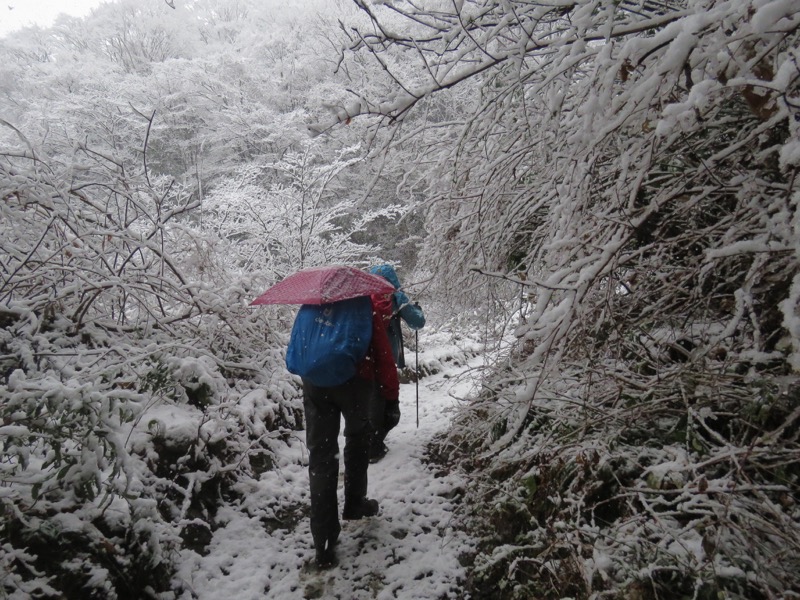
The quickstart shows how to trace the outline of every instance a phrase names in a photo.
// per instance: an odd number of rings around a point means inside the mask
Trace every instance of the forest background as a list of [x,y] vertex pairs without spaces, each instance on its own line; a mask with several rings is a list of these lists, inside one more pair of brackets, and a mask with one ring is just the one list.
[[451,430],[431,447],[431,461],[470,477],[458,519],[478,540],[463,596],[507,598],[800,598],[800,385],[800,253],[798,213],[800,8],[791,0],[575,1],[469,0],[391,1],[122,0],[102,5],[85,19],[62,17],[52,29],[27,28],[0,39],[0,410],[1,594],[13,597],[167,597],[180,591],[174,577],[176,549],[204,545],[220,503],[236,502],[244,482],[267,471],[303,418],[297,383],[285,374],[282,357],[293,309],[252,310],[247,303],[270,284],[303,267],[335,262],[360,266],[390,260],[441,331],[481,334],[494,357],[478,394],[456,415]]

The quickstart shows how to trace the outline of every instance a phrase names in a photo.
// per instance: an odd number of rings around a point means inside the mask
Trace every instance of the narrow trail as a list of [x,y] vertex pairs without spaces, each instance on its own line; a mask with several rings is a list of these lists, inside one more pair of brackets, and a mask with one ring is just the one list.
[[[474,381],[464,372],[481,361],[477,358],[460,367],[438,358],[436,348],[420,360],[437,361],[443,370],[419,381],[419,429],[416,425],[415,383],[401,385],[400,396],[402,419],[388,437],[389,454],[369,470],[369,495],[382,503],[379,516],[352,522],[343,521],[337,552],[338,565],[327,571],[320,571],[312,564],[313,550],[307,514],[308,484],[305,459],[304,431],[282,455],[278,466],[244,491],[245,501],[237,506],[225,506],[216,517],[223,525],[215,533],[205,557],[186,551],[180,576],[199,600],[301,599],[324,598],[347,600],[378,599],[435,599],[457,598],[464,572],[458,558],[470,549],[470,539],[452,527],[453,499],[465,483],[454,475],[438,476],[424,461],[425,448],[434,436],[448,426],[452,409],[469,393]],[[293,510],[298,516],[288,523],[285,515]],[[342,494],[340,482],[339,499],[341,510]],[[191,591],[180,597],[189,600]]]

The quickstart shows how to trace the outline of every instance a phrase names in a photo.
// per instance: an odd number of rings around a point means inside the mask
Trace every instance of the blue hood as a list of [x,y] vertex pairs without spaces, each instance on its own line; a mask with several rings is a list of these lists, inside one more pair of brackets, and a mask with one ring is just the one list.
[[390,265],[385,264],[370,268],[370,273],[381,276],[393,285],[398,290],[401,286],[399,279],[394,268]]

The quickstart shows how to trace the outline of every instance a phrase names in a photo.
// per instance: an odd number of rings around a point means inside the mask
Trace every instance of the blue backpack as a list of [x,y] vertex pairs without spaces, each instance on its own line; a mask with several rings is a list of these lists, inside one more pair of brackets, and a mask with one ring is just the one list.
[[327,387],[343,384],[356,374],[357,366],[366,356],[372,335],[372,305],[369,297],[364,296],[338,302],[320,305],[302,305],[295,319],[286,356],[286,365],[289,372],[300,376],[316,386]]

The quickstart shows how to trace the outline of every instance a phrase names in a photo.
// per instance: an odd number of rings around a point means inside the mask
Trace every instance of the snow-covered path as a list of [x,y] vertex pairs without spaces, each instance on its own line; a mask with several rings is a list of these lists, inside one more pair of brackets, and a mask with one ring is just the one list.
[[[451,527],[452,497],[464,483],[455,476],[438,477],[423,461],[425,447],[435,434],[448,426],[451,408],[471,390],[471,378],[455,376],[466,369],[441,361],[443,372],[420,380],[420,428],[416,428],[415,384],[401,384],[401,423],[386,439],[391,452],[380,462],[369,467],[369,495],[382,503],[379,517],[343,523],[337,554],[339,565],[322,573],[313,566],[313,549],[306,509],[308,504],[308,478],[303,462],[305,447],[302,439],[296,439],[280,464],[245,491],[245,504],[221,510],[216,519],[226,524],[216,531],[205,557],[186,551],[180,575],[199,600],[223,600],[333,598],[352,600],[367,599],[439,599],[459,597],[459,582],[465,572],[458,559],[470,547],[470,539]],[[288,523],[285,515],[293,509],[299,517]],[[340,483],[340,510],[343,496]]]

